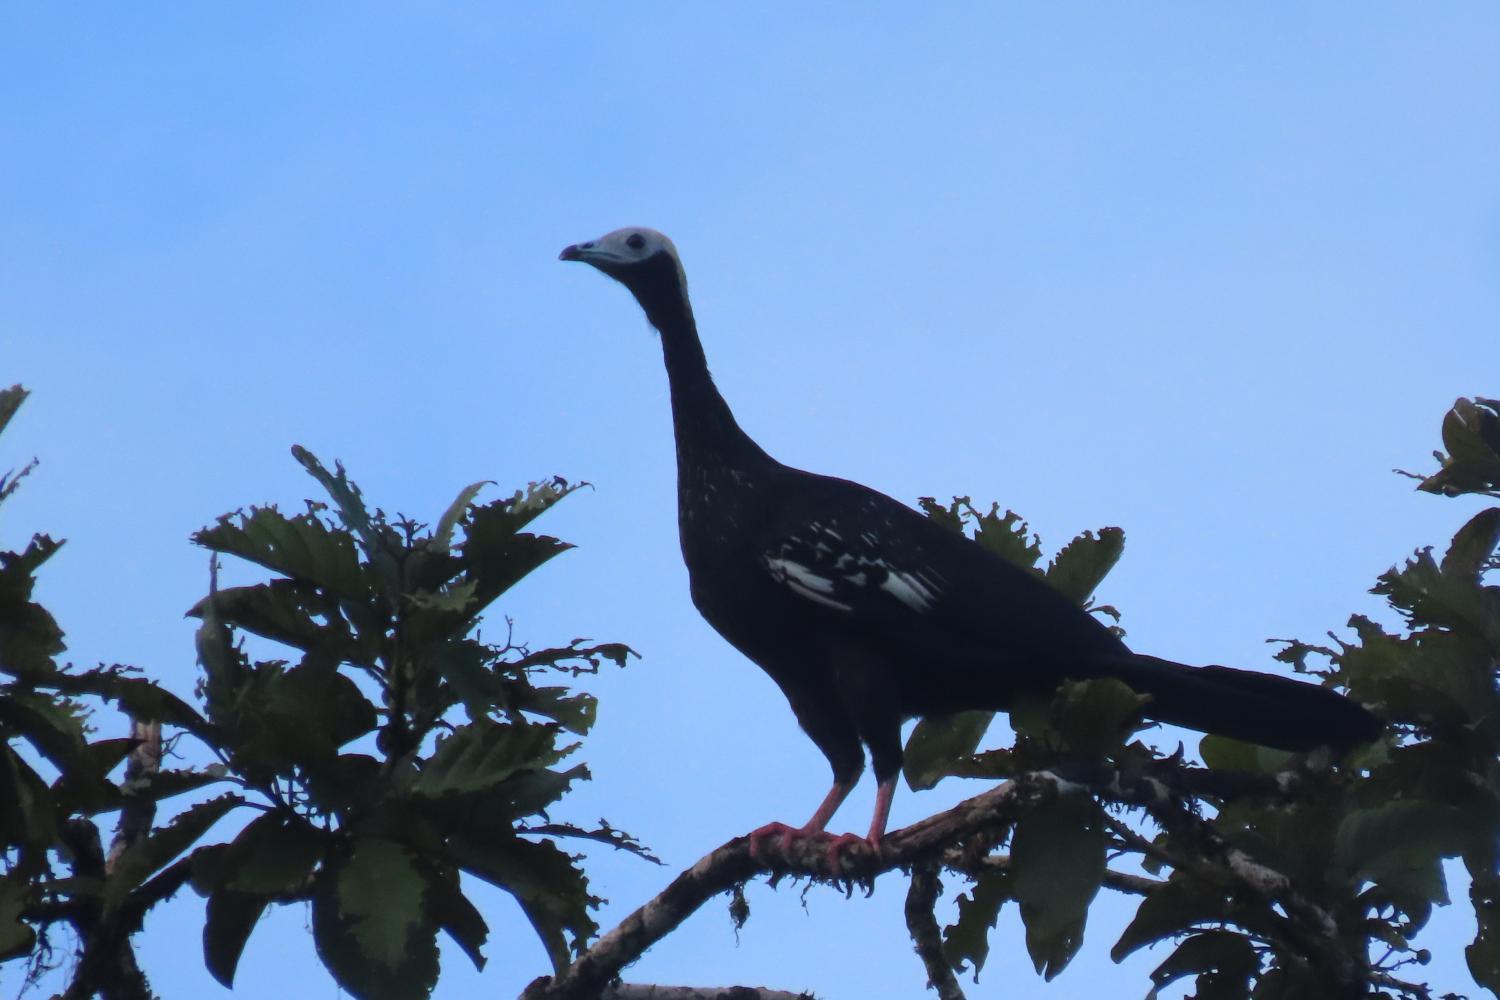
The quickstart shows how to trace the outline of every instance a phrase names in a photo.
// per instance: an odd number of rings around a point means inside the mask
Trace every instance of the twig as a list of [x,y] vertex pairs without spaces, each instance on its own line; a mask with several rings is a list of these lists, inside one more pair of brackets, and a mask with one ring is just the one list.
[[161,722],[132,718],[130,737],[138,742],[128,757],[125,773],[123,803],[116,829],[105,864],[107,872],[112,871],[120,856],[134,843],[150,833],[156,810],[156,803],[153,797],[132,794],[132,790],[141,781],[159,773],[162,755]]
[[941,890],[936,864],[930,863],[913,865],[911,882],[905,903],[905,918],[917,953],[927,971],[929,986],[936,990],[940,1000],[966,1000],[964,995],[943,952],[941,933],[933,911]]

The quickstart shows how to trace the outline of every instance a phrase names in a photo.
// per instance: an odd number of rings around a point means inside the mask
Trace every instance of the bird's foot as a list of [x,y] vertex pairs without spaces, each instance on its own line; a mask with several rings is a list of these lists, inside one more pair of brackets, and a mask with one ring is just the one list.
[[842,854],[846,849],[857,846],[870,849],[877,857],[880,852],[880,843],[878,839],[863,837],[853,833],[847,833],[831,837],[826,849],[826,856],[830,873],[836,876],[840,875],[842,871]]
[[817,831],[793,827],[781,822],[773,822],[760,827],[748,834],[749,852],[753,860],[760,861],[764,841],[772,837],[778,837],[780,851],[783,857],[787,856],[795,838],[801,835],[821,835],[822,831]]

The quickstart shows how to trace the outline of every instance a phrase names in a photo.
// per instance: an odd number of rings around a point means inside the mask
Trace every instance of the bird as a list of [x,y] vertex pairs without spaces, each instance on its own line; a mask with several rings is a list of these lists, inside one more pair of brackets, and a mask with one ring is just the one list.
[[[1115,632],[1041,578],[881,492],[852,481],[792,468],[775,460],[741,428],[710,374],[688,293],[686,274],[672,240],[650,228],[628,227],[562,249],[559,259],[587,263],[628,288],[661,338],[676,446],[679,536],[693,603],[709,625],[778,684],[799,724],[831,766],[834,785],[805,824],[769,823],[748,835],[753,854],[767,837],[779,835],[784,852],[795,838],[827,838],[833,866],[841,849],[861,842],[879,853],[903,756],[901,726],[909,719],[976,709],[1008,711],[1019,698],[1050,694],[1064,681],[1114,677],[1148,698],[1141,712],[1150,719],[1287,751],[1346,750],[1379,737],[1381,720],[1357,702],[1322,686],[1271,674],[1219,666],[1191,666],[1131,651]],[[825,829],[865,769],[865,748],[878,785],[869,833],[832,836]]]

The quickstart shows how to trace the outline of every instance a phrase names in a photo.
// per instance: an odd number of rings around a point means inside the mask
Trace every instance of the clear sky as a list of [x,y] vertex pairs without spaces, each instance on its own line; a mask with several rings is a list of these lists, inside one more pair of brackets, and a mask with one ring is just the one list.
[[[1135,648],[1187,661],[1269,667],[1268,637],[1319,638],[1354,611],[1374,612],[1373,577],[1418,545],[1441,544],[1475,507],[1417,494],[1390,470],[1428,468],[1441,414],[1457,395],[1500,395],[1500,10],[1491,4],[1022,5],[142,4],[8,4],[0,9],[0,380],[36,391],[0,445],[0,468],[38,454],[43,465],[6,508],[6,545],[42,529],[70,539],[41,587],[79,662],[134,662],[187,696],[196,678],[187,608],[206,591],[207,558],[186,537],[227,509],[318,495],[287,451],[293,442],[345,463],[375,503],[431,518],[469,481],[494,478],[506,489],[556,473],[593,482],[540,525],[578,545],[497,607],[526,639],[547,644],[580,635],[630,642],[645,659],[589,682],[603,706],[584,753],[596,777],[563,810],[583,823],[604,814],[678,867],[769,819],[802,822],[827,787],[827,769],[771,682],[712,633],[691,608],[677,548],[671,434],[658,346],[628,294],[596,273],[554,260],[561,246],[630,223],[662,228],[682,250],[711,366],[746,430],[784,462],[865,482],[908,502],[923,494],[997,500],[1029,517],[1051,552],[1079,530],[1121,524],[1127,553],[1099,596],[1121,608]],[[924,977],[904,935],[901,880],[887,877],[871,899],[752,886],[750,924],[737,935],[715,903],[629,972],[634,981],[813,988],[829,1000],[920,996]],[[1106,954],[1134,905],[1098,907],[1081,957],[1051,986],[1032,976],[1012,907],[975,997],[1142,996],[1161,950],[1116,969]],[[478,892],[493,932],[483,975],[448,947],[438,997],[511,996],[547,966],[541,949],[506,897]],[[305,910],[289,908],[257,930],[241,964],[238,995],[329,997],[337,991],[313,955]],[[141,943],[146,968],[167,997],[225,997],[196,957],[202,905],[190,892],[153,920]],[[607,927],[663,886],[671,871],[607,855],[590,862]],[[1464,988],[1457,907],[1435,920],[1433,985]],[[980,788],[898,793],[892,825],[903,825]],[[863,831],[873,795],[863,785],[834,823]]]

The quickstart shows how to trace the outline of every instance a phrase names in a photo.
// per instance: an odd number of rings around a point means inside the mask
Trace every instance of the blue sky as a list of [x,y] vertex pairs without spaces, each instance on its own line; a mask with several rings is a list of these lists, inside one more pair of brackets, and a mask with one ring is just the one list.
[[[826,788],[826,767],[770,682],[714,635],[691,608],[676,546],[672,443],[658,346],[626,292],[596,274],[555,262],[560,247],[628,223],[662,228],[682,250],[711,365],[745,428],[784,462],[863,481],[901,499],[966,494],[1022,511],[1053,550],[1081,529],[1123,525],[1127,554],[1099,596],[1121,608],[1135,648],[1183,660],[1267,667],[1270,636],[1316,637],[1378,604],[1364,592],[1378,573],[1418,545],[1441,543],[1475,508],[1416,494],[1391,468],[1426,468],[1442,411],[1459,395],[1500,393],[1500,14],[1491,4],[974,6],[447,5],[6,5],[0,22],[0,378],[36,391],[0,447],[0,468],[38,454],[43,464],[6,509],[6,544],[43,529],[70,539],[42,586],[79,662],[135,662],[187,695],[196,677],[186,608],[205,592],[207,559],[186,537],[226,509],[316,495],[288,446],[343,460],[373,500],[415,516],[435,516],[464,483],[494,478],[506,489],[555,473],[595,483],[548,516],[545,528],[580,546],[527,581],[505,608],[521,637],[546,643],[581,635],[631,642],[645,659],[590,682],[603,707],[585,752],[597,780],[574,797],[572,818],[610,817],[678,866],[772,818],[801,822]],[[869,900],[754,886],[751,923],[735,937],[723,906],[710,906],[630,972],[632,980],[815,988],[827,998],[918,996],[923,980],[899,916],[904,889],[892,878]],[[1051,986],[1033,977],[1010,910],[976,996],[1143,995],[1159,952],[1117,970],[1105,955],[1131,908],[1099,907],[1081,957]],[[336,995],[313,955],[304,912],[292,908],[256,931],[241,967],[238,994]],[[513,995],[547,963],[506,898],[480,893],[492,930],[489,970],[478,976],[450,949],[438,996]],[[172,904],[141,941],[146,967],[164,996],[222,996],[196,959],[202,903],[190,895]],[[668,872],[607,855],[591,863],[608,926],[663,885]],[[1433,985],[1461,989],[1461,912],[1435,920]],[[898,793],[892,825],[905,824],[978,789]],[[834,826],[863,830],[873,789],[861,786]]]

